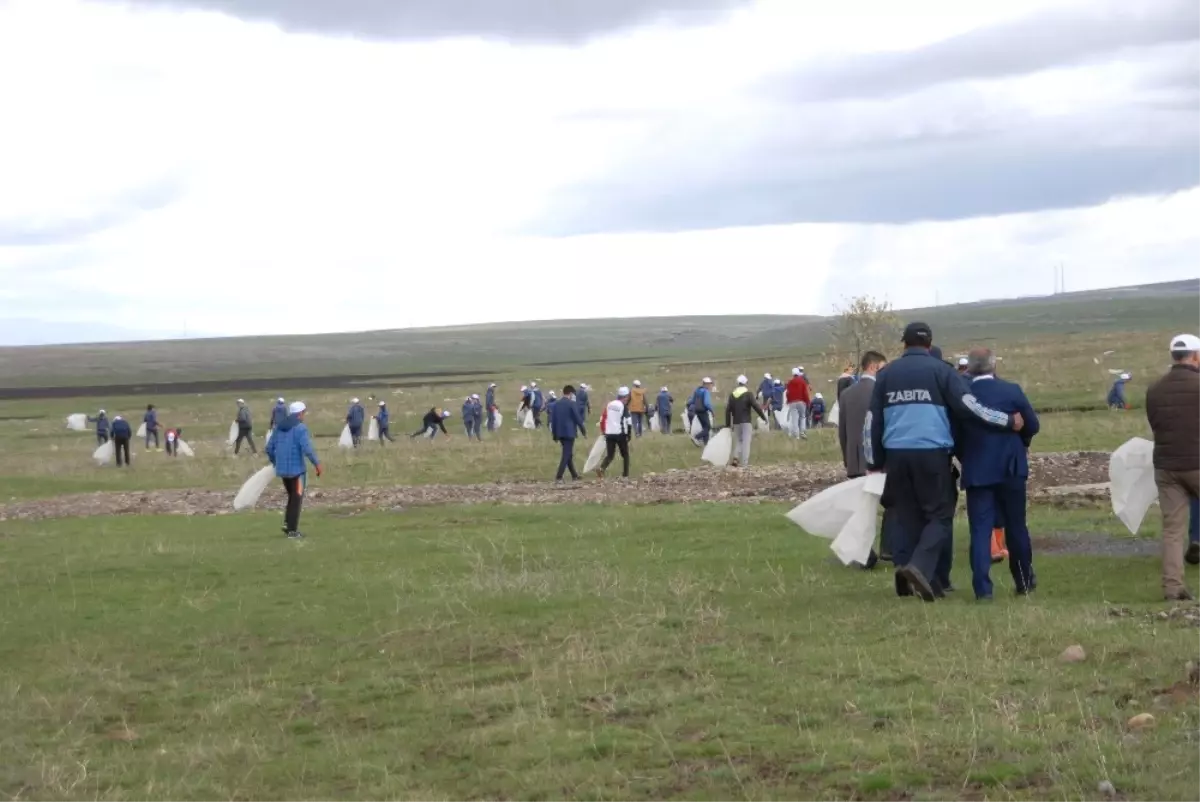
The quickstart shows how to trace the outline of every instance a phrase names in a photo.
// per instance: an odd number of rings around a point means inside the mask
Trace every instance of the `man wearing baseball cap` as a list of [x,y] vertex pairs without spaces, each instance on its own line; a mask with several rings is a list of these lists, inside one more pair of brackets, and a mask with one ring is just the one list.
[[284,533],[291,539],[303,538],[298,526],[306,484],[306,460],[312,464],[318,477],[322,476],[322,468],[313,446],[310,433],[305,423],[306,405],[301,401],[295,401],[288,408],[288,415],[276,427],[273,435],[266,445],[266,455],[284,485],[288,498],[285,514]]
[[[712,391],[714,384],[712,379],[706,376],[702,380],[701,384],[693,393],[689,404],[692,416],[699,419],[701,426],[701,433],[692,439],[698,444],[707,444],[711,432],[713,408]],[[691,418],[688,422],[688,433],[691,434]]]
[[234,446],[234,455],[238,454],[243,441],[247,442],[253,455],[258,453],[253,437],[251,412],[244,399],[237,399],[236,423],[238,432]]
[[929,354],[933,339],[932,329],[922,321],[906,325],[903,336],[905,353],[878,374],[864,425],[864,454],[869,471],[886,471],[887,477],[882,503],[895,511],[897,540],[893,551],[897,572],[897,592],[903,594],[910,590],[930,602],[945,594],[936,569],[951,535],[957,495],[951,460],[955,442],[950,421],[977,421],[990,427],[1020,431],[1024,422],[1020,413],[1008,414],[983,406],[970,394],[953,367]]
[[725,426],[731,429],[733,435],[734,451],[732,462],[733,467],[745,467],[749,465],[751,444],[753,433],[753,415],[757,414],[765,423],[767,419],[765,413],[747,386],[748,380],[746,376],[738,375],[736,388],[730,393],[725,410]]
[[1200,338],[1190,334],[1180,334],[1170,340],[1169,351],[1174,363],[1167,373],[1147,390],[1146,399],[1147,416],[1154,436],[1153,463],[1163,521],[1163,593],[1166,600],[1189,600],[1194,597],[1184,582],[1183,562],[1191,501],[1200,496]]
[[617,392],[617,398],[607,404],[601,419],[600,430],[606,441],[606,455],[596,474],[602,479],[619,449],[623,464],[623,476],[627,478],[629,474],[629,436],[631,429],[629,406],[630,389],[622,385]]
[[278,424],[288,417],[288,412],[284,397],[279,397],[273,407],[269,422],[269,432],[274,430]]

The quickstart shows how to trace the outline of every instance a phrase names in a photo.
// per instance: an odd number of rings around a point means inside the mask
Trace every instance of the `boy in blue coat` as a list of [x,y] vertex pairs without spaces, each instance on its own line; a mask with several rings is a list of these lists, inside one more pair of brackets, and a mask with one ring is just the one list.
[[966,493],[970,538],[970,557],[975,595],[981,601],[990,600],[994,594],[989,572],[992,561],[992,534],[998,511],[1003,515],[1010,567],[1016,592],[1023,595],[1035,589],[1031,544],[1026,521],[1027,483],[1029,473],[1027,451],[1032,439],[1039,432],[1039,420],[1020,385],[995,377],[995,354],[988,348],[976,348],[969,353],[967,373],[971,380],[971,393],[979,404],[1002,413],[1020,413],[1025,425],[1019,432],[1002,430],[973,420],[966,421],[957,432],[956,451],[962,467],[961,484]]
[[365,411],[358,398],[352,398],[346,417],[346,421],[349,426],[354,448],[357,448],[361,442],[361,432],[365,417]]
[[574,442],[584,428],[584,420],[582,411],[575,395],[575,388],[571,385],[566,385],[563,389],[563,399],[550,407],[550,426],[553,438],[561,447],[561,456],[555,479],[557,483],[562,483],[565,472],[569,470],[573,480],[578,481],[580,477],[573,463]]
[[660,424],[660,433],[665,434],[671,434],[673,399],[669,392],[668,388],[665,386],[661,388],[656,400],[656,406]]
[[96,424],[96,433],[98,444],[101,445],[109,441],[109,430],[110,424],[104,409],[100,409],[96,418],[88,417],[88,422]]
[[304,421],[306,406],[302,401],[292,402],[288,410],[288,416],[276,426],[274,433],[266,446],[266,455],[282,481],[288,496],[285,517],[284,533],[291,539],[303,538],[298,526],[306,484],[306,461],[311,462],[318,477],[322,476],[322,468],[312,444],[311,435]]
[[153,438],[155,450],[162,451],[159,438],[157,413],[153,404],[149,404],[143,418],[145,426],[145,444],[148,451],[152,437]]
[[1128,409],[1125,391],[1125,384],[1131,380],[1132,376],[1127,373],[1121,373],[1114,382],[1107,396],[1107,403],[1110,409],[1118,409],[1123,410]]
[[711,420],[710,416],[713,412],[712,391],[714,384],[711,378],[705,376],[700,386],[693,392],[690,406],[693,416],[699,419],[701,426],[701,432],[694,439],[697,444],[707,444],[711,433]]
[[380,446],[384,444],[385,440],[389,442],[395,442],[390,433],[390,414],[385,401],[378,401],[379,410],[375,417],[378,424]]

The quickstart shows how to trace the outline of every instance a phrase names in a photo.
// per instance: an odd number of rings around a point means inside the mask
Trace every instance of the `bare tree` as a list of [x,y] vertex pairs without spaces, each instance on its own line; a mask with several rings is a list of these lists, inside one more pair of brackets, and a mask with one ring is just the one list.
[[837,307],[831,325],[832,354],[842,365],[852,362],[856,367],[865,351],[874,350],[884,354],[894,352],[900,335],[899,319],[894,315],[890,302],[876,300],[870,296],[858,296]]

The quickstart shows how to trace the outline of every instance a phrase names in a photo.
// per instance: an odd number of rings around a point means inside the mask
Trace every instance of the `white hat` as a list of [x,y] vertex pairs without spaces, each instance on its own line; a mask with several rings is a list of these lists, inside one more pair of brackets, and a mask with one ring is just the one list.
[[297,415],[307,410],[304,401],[295,401],[288,408],[288,413],[291,415]]
[[475,400],[479,400],[480,396],[477,394],[471,394],[471,399]]
[[641,384],[640,380],[634,380],[633,384],[636,388],[641,386]]
[[1119,379],[1125,381],[1129,381],[1132,377],[1130,373],[1120,373]]
[[667,386],[663,386],[660,391],[661,392],[668,392],[668,388]]
[[555,391],[551,390],[550,392],[549,390],[549,397],[554,398],[556,397],[556,395]]
[[451,412],[447,410],[444,410],[442,414],[442,418],[447,418],[451,416]]
[[713,382],[711,378],[706,376],[702,380],[702,384],[709,384],[713,383]]
[[1200,338],[1194,335],[1188,334],[1179,334],[1172,339],[1169,351],[1173,352],[1178,351],[1193,352],[1200,351]]
[[106,414],[106,412],[104,409],[100,409],[98,413],[99,414]]
[[774,379],[773,381],[774,385],[782,385],[782,381],[779,379]]
[[797,370],[798,369],[800,373],[803,373],[805,369],[804,366],[800,365],[802,366],[798,366]]
[[764,379],[766,379],[770,380],[774,377],[768,372],[764,374]]
[[795,367],[792,371],[792,375],[795,376],[800,376],[803,370],[799,367]]
[[359,398],[355,397],[351,399],[351,404],[356,404],[360,403],[360,402]]
[[285,402],[285,400],[283,397],[279,397],[278,399],[277,397],[277,403],[279,403],[281,404]]
[[816,392],[818,393],[815,393],[815,398],[823,398],[822,394],[820,392]]
[[617,396],[619,397],[626,396],[630,394],[629,388],[625,386],[618,387]]
[[123,420],[123,416],[119,415],[115,415],[113,420],[116,421]]
[[531,382],[531,387],[535,388],[539,385],[538,384],[535,380],[534,382]]
[[958,366],[968,366],[968,358],[964,356],[965,357],[959,357],[958,362]]
[[244,399],[239,398],[236,403],[240,405],[245,404],[245,403]]
[[522,393],[528,390],[529,389],[528,386],[524,385],[522,385],[520,389]]
[[381,399],[378,403],[379,407],[380,405],[381,407],[386,405],[386,401],[382,400]]
[[743,385],[747,384],[748,380],[745,375],[739,375],[737,378],[737,382],[739,385]]
[[494,383],[490,383],[492,384],[489,384],[489,388],[496,388],[498,384]]

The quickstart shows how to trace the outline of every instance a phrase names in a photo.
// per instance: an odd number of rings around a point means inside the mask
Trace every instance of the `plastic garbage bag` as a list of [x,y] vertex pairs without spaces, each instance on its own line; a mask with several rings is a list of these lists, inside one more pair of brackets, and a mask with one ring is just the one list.
[[349,425],[347,423],[344,427],[339,438],[338,447],[345,449],[353,448],[353,437],[351,433]]
[[701,459],[708,462],[717,467],[723,467],[728,464],[732,450],[732,433],[730,428],[724,428],[712,436],[702,452]]
[[830,426],[837,426],[839,422],[839,417],[840,411],[839,402],[835,401],[827,416],[826,421]]
[[267,431],[264,441],[264,449],[269,442],[272,436],[274,430],[272,429]]
[[194,457],[195,455],[193,450],[190,445],[181,439],[176,441],[175,446],[179,454],[180,454],[186,457]]
[[786,431],[789,429],[787,414],[787,409],[783,410],[775,410],[773,413],[780,428]]
[[875,540],[880,500],[886,480],[885,473],[866,475],[857,508],[832,542],[831,549],[845,565],[856,563],[865,565],[868,561],[871,549]]
[[227,443],[231,446],[235,444],[239,433],[239,428],[236,421],[231,424],[228,436]]
[[503,421],[503,416],[498,409],[494,413],[494,426],[496,430],[499,430],[502,425]]
[[885,474],[880,473],[845,481],[821,492],[797,506],[787,514],[787,518],[811,534],[831,540],[831,548],[844,564],[866,562],[875,536],[878,505],[886,480]]
[[534,429],[536,425],[532,410],[524,410],[522,425],[524,429]]
[[369,423],[367,440],[372,441],[377,441],[379,438],[379,426],[377,418],[372,417]]
[[78,413],[67,416],[66,421],[67,428],[74,431],[85,431],[87,427],[87,414]]
[[755,417],[755,426],[756,430],[760,432],[764,432],[769,431],[769,421],[763,418]]
[[99,466],[109,465],[113,460],[115,456],[115,445],[111,439],[95,449],[92,456]]
[[147,431],[147,427],[145,422],[142,422],[138,429],[136,430],[135,435],[138,438],[145,438]]
[[658,414],[654,414],[650,416],[650,422],[649,424],[651,432],[659,432],[661,428]]
[[1143,438],[1132,438],[1111,454],[1109,468],[1111,502],[1114,514],[1124,523],[1131,533],[1136,535],[1150,506],[1158,497],[1158,489],[1154,477],[1153,458],[1153,443]]
[[606,438],[600,435],[596,439],[589,453],[583,469],[583,473],[590,473],[599,467],[606,453]]
[[233,502],[233,507],[236,512],[254,506],[268,485],[277,477],[274,466],[268,465],[257,472],[246,481],[237,493]]

